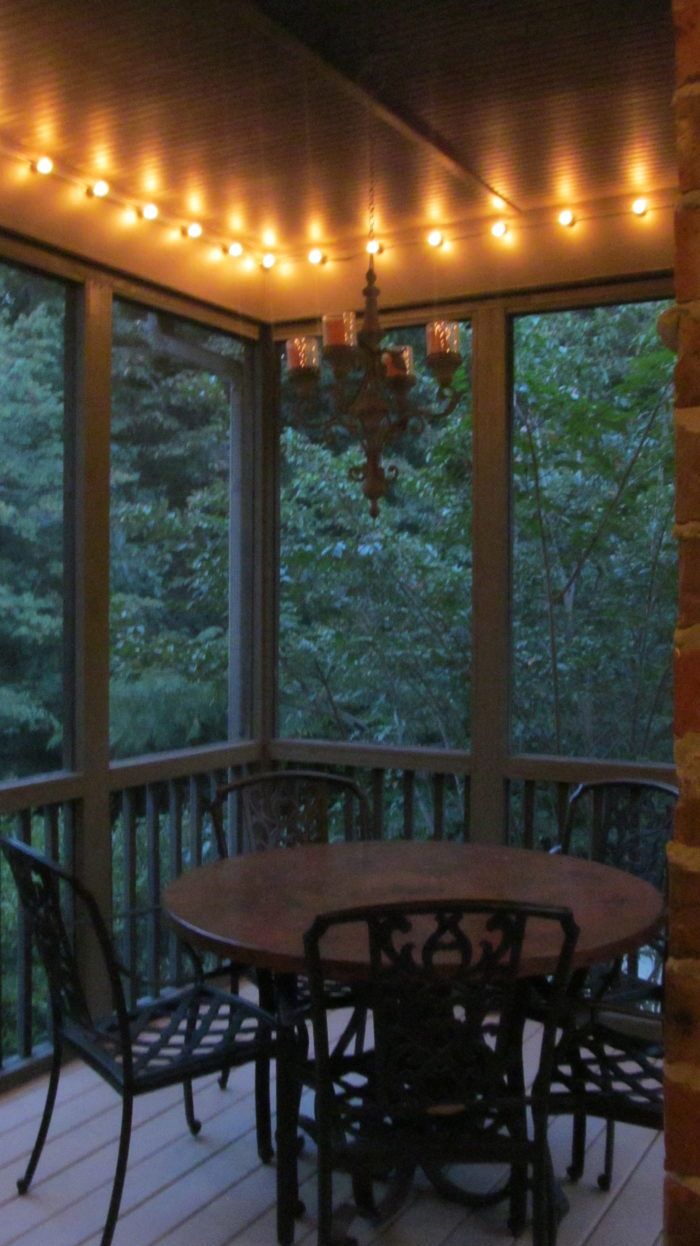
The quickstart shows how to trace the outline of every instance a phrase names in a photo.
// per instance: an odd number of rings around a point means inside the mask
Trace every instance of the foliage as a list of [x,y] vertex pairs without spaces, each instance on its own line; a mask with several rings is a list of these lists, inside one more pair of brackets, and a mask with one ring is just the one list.
[[234,341],[170,318],[164,324],[145,308],[116,303],[113,374],[111,549],[111,645],[110,738],[112,754],[119,757],[210,742],[226,737],[228,717],[228,566],[230,403],[225,356],[241,353]]
[[63,341],[65,306],[64,289],[56,282],[6,269],[0,287],[0,441],[2,445],[2,468],[0,472],[0,775],[20,776],[61,766],[64,746],[63,697],[63,598],[64,564],[63,539],[64,491]]
[[520,751],[668,761],[671,712],[670,648],[675,604],[676,555],[671,533],[674,484],[670,416],[671,357],[654,334],[659,304],[631,305],[525,317],[516,322],[513,454],[514,566],[513,591],[514,747]]
[[[335,449],[289,423],[282,436],[280,596],[280,727],[283,735],[464,747],[467,742],[470,669],[471,573],[470,419],[467,370],[463,365],[456,380],[464,397],[452,416],[428,424],[421,436],[407,435],[386,458],[399,464],[399,480],[381,504],[379,521],[371,520],[357,483],[348,479],[349,466],[359,461],[356,447]],[[423,376],[417,403],[435,397]],[[291,421],[297,416],[293,396],[288,394],[285,409]],[[416,345],[417,331],[403,330],[400,337]]]

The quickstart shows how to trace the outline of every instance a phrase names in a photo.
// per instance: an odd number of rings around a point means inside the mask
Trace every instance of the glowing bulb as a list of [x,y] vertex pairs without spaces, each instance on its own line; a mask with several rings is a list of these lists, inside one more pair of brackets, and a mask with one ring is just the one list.
[[438,230],[434,228],[427,236],[427,242],[431,247],[438,248],[442,246],[444,242],[443,234]]
[[570,227],[575,224],[576,218],[574,212],[570,209],[564,209],[559,214],[558,218],[559,224],[565,227]]
[[242,256],[244,248],[240,242],[232,242],[226,250],[229,256],[237,258]]
[[499,220],[494,223],[491,228],[491,232],[494,237],[501,238],[505,236],[508,230],[507,223],[503,220]]
[[40,174],[47,175],[53,171],[54,165],[52,159],[47,156],[41,156],[33,165],[34,170]]
[[366,250],[368,254],[373,255],[380,254],[383,248],[378,240],[374,238],[370,238],[366,245]]
[[646,199],[640,196],[639,198],[635,199],[631,206],[631,209],[634,214],[641,217],[641,216],[645,215],[648,209],[648,203]]
[[309,252],[307,257],[309,262],[314,265],[319,265],[324,263],[326,259],[326,256],[320,248],[314,246]]
[[108,182],[103,179],[99,179],[89,188],[88,193],[93,196],[100,198],[106,197],[109,193],[110,188]]
[[262,257],[262,267],[266,269],[271,269],[275,265],[276,261],[276,256],[270,252],[266,252]]
[[505,202],[501,196],[497,195],[493,195],[491,201],[493,206],[498,210],[502,210],[506,206]]
[[159,213],[157,205],[153,203],[146,203],[141,210],[142,217],[147,220],[154,220],[158,217]]
[[183,228],[183,231],[189,238],[194,239],[201,237],[203,230],[202,226],[197,222],[191,222],[190,224]]

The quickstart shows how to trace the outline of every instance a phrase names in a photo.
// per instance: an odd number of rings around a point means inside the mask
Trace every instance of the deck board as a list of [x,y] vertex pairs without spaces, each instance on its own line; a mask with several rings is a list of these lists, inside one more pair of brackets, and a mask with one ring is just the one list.
[[[166,1090],[137,1099],[129,1163],[121,1213],[114,1239],[115,1246],[275,1246],[275,1168],[259,1164],[256,1152],[251,1068],[236,1069],[225,1092],[210,1077],[197,1084],[195,1106],[203,1122],[202,1134],[193,1139],[186,1128],[179,1088]],[[47,1079],[43,1077],[0,1098],[0,1246],[98,1246],[114,1170],[120,1113],[118,1097],[87,1067],[74,1062],[64,1072],[51,1132],[30,1193],[20,1199],[14,1189],[36,1129]],[[602,1161],[603,1139],[601,1123],[591,1122],[585,1174],[577,1185],[564,1185],[571,1209],[560,1225],[559,1246],[660,1246],[662,1213],[663,1139],[647,1130],[618,1126],[613,1186],[607,1194],[597,1190],[596,1179]],[[358,1217],[351,1230],[361,1246],[490,1246],[511,1241],[503,1204],[478,1214],[436,1197],[420,1180],[408,1201],[391,1223],[380,1230]],[[300,1162],[301,1193],[308,1209],[297,1230],[298,1246],[313,1246],[315,1239],[315,1190],[313,1146],[308,1145]],[[551,1140],[556,1171],[564,1177],[570,1142],[570,1121],[563,1118],[552,1121]],[[335,1180],[336,1200],[350,1196],[346,1179]],[[493,1183],[499,1175],[484,1168],[480,1180]],[[532,1246],[529,1229],[518,1242]]]

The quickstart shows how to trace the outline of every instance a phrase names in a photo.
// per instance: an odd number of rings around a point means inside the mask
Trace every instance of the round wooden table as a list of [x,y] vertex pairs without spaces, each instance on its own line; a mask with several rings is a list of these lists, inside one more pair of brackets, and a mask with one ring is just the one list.
[[[497,900],[569,906],[580,929],[574,964],[582,967],[638,948],[656,932],[662,919],[663,897],[653,886],[624,872],[586,860],[515,848],[448,842],[387,841],[307,845],[259,852],[212,863],[182,875],[165,890],[163,905],[177,931],[196,947],[225,955],[238,962],[288,974],[303,971],[303,935],[319,912],[397,901],[466,899]],[[328,950],[328,974],[360,979],[367,968],[366,949],[354,927],[344,927]],[[543,922],[524,946],[521,973],[526,976],[551,972],[554,956],[548,924]]]

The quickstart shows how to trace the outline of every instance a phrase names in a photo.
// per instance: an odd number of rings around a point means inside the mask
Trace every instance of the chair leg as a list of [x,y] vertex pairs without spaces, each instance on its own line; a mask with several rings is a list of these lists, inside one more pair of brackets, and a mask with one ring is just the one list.
[[117,1162],[112,1191],[105,1225],[100,1246],[110,1246],[116,1225],[121,1201],[128,1158],[131,1130],[133,1101],[130,1093],[124,1093],[122,1104],[122,1119]]
[[527,1166],[513,1165],[511,1168],[509,1186],[509,1205],[508,1226],[514,1238],[520,1236],[526,1227],[527,1219],[527,1203],[528,1173]]
[[269,1056],[262,1054],[257,1057],[255,1063],[255,1103],[257,1148],[259,1157],[262,1163],[268,1164],[273,1158],[270,1094],[270,1061]]
[[585,1159],[586,1129],[586,1117],[585,1112],[576,1112],[573,1117],[572,1147],[571,1162],[567,1169],[567,1173],[572,1182],[578,1181],[582,1175],[584,1169]]
[[192,1083],[192,1079],[188,1078],[182,1082],[185,1111],[187,1123],[191,1133],[194,1137],[201,1131],[201,1122],[195,1117],[194,1110]]
[[550,1221],[548,1208],[547,1169],[546,1156],[540,1155],[533,1164],[532,1185],[532,1240],[533,1246],[550,1246],[550,1235],[549,1231]]
[[614,1149],[615,1133],[615,1120],[606,1120],[606,1127],[605,1149],[604,1166],[604,1171],[598,1177],[597,1182],[600,1189],[607,1192],[610,1188],[612,1179]]
[[298,1196],[297,1151],[296,1139],[298,1119],[298,1059],[296,1038],[293,1030],[287,1027],[279,1026],[277,1041],[277,1235],[280,1246],[291,1246],[294,1240],[294,1222],[296,1217],[304,1212]]
[[333,1231],[333,1199],[332,1168],[325,1155],[319,1152],[317,1178],[318,1208],[317,1218],[318,1224],[318,1246],[335,1246]]
[[46,1099],[35,1143],[25,1172],[22,1178],[17,1180],[17,1189],[20,1194],[25,1194],[30,1184],[44,1146],[53,1112],[61,1067],[62,1046],[59,1038],[55,1035],[53,1047],[52,1061]]
[[[230,975],[229,984],[228,988],[231,994],[236,995],[240,994],[240,977],[238,972],[233,966]],[[230,1066],[221,1070],[218,1080],[219,1085],[222,1090],[225,1090],[228,1084],[230,1070]]]

